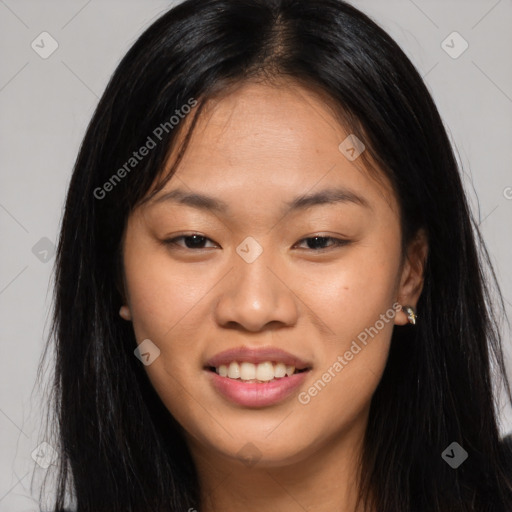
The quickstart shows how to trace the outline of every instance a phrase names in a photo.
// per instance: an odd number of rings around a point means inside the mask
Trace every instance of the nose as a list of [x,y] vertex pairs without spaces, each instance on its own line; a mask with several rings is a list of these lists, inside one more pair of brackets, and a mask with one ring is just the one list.
[[265,250],[254,262],[248,263],[235,254],[233,260],[234,267],[223,280],[215,310],[215,317],[218,324],[224,327],[234,328],[238,327],[248,331],[255,332],[265,329],[271,324],[278,324],[286,326],[293,326],[298,320],[298,300],[294,292],[290,277],[288,276],[267,258]]

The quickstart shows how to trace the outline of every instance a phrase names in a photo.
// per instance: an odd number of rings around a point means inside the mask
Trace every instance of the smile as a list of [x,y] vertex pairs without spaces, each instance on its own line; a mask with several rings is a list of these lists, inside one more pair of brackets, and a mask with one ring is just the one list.
[[216,367],[210,367],[210,371],[215,371],[219,376],[251,383],[260,383],[269,382],[278,379],[289,377],[294,374],[308,370],[306,368],[302,369],[297,369],[292,365],[287,365],[281,362],[274,362],[268,361],[257,364],[249,362],[241,362],[233,361],[228,364],[223,364]]
[[279,348],[270,346],[254,348],[242,346],[231,348],[217,354],[205,361],[204,371],[213,389],[221,396],[233,404],[251,408],[272,406],[284,401],[300,389],[312,369],[312,363]]

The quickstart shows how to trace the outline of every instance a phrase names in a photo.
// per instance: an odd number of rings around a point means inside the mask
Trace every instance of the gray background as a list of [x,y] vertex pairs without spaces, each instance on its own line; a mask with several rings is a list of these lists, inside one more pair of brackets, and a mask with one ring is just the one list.
[[[1,260],[0,274],[1,353],[0,364],[0,512],[38,511],[37,503],[30,497],[46,470],[34,462],[30,454],[44,439],[41,432],[44,392],[35,385],[36,370],[47,333],[51,298],[51,282],[54,260],[52,252],[56,242],[65,194],[74,160],[87,124],[107,81],[120,59],[143,29],[174,3],[165,0],[113,1],[98,0],[84,1],[0,0],[0,44],[2,55],[0,74],[0,165],[1,172],[0,205]],[[446,124],[463,168],[465,186],[491,255],[506,300],[508,315],[512,308],[512,273],[508,264],[512,253],[512,29],[512,0],[402,0],[386,1],[352,0],[353,4],[370,15],[394,37],[423,75]],[[468,49],[457,58],[452,58],[441,44],[455,30],[469,43]],[[30,46],[34,40],[44,52],[51,48],[48,36],[39,36],[44,31],[50,33],[59,47],[45,60]],[[502,433],[512,431],[512,414],[508,405],[501,407]],[[452,54],[462,48],[462,41],[451,35],[445,44]],[[503,338],[509,352],[510,332],[503,326]]]

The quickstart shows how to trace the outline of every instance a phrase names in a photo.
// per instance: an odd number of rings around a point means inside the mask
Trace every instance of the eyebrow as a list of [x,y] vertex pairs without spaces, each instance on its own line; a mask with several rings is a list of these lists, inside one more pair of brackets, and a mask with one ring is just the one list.
[[[327,188],[314,193],[299,196],[285,203],[285,209],[292,211],[304,210],[314,206],[334,204],[352,203],[372,210],[372,208],[367,199],[353,191],[346,188]],[[152,204],[158,204],[165,202],[172,202],[204,210],[225,213],[229,212],[229,204],[219,199],[196,192],[188,192],[182,189],[175,189],[153,199]]]
[[353,191],[346,188],[327,188],[311,194],[300,196],[285,204],[291,210],[299,210],[308,208],[312,206],[331,204],[347,203],[351,203],[370,209],[372,209],[367,199]]

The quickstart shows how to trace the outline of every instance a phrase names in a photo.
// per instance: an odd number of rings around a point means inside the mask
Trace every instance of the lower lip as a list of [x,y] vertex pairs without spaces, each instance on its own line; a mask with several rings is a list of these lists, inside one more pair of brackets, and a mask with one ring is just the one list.
[[222,377],[215,372],[208,370],[204,370],[209,373],[213,386],[219,393],[232,402],[242,406],[251,407],[263,407],[276,404],[284,400],[294,393],[307,377],[309,370],[278,379],[265,383],[245,383],[239,379],[231,379],[227,377]]

